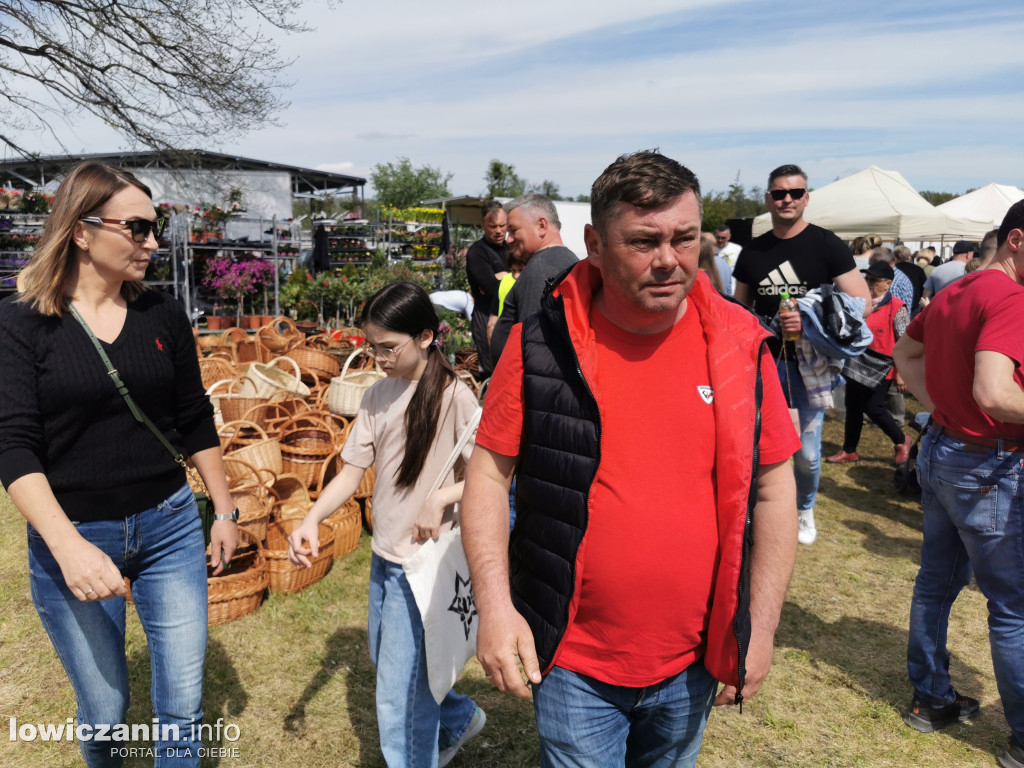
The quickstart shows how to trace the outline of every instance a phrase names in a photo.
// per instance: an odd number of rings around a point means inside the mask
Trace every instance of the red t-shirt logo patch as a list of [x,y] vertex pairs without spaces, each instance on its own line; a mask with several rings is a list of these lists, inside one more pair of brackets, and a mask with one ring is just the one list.
[[713,390],[711,386],[705,385],[698,385],[697,390],[702,400],[709,405],[713,402]]
[[158,350],[163,351],[163,346],[161,342],[157,336],[155,340],[156,345],[158,349]]

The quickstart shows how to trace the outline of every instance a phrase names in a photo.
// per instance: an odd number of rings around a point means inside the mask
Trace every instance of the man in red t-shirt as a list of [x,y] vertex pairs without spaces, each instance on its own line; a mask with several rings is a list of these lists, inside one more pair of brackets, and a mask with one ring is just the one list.
[[[796,554],[795,487],[789,457],[800,447],[765,340],[771,335],[751,312],[722,298],[697,268],[701,217],[699,184],[689,169],[653,151],[620,157],[592,186],[592,223],[585,230],[588,258],[564,274],[543,300],[540,311],[514,327],[491,382],[463,497],[462,529],[479,615],[478,657],[495,686],[526,697],[531,693],[516,665],[520,660],[532,689],[541,747],[541,765],[694,765],[711,704],[737,703],[757,692],[771,665],[774,633]],[[517,477],[517,519],[507,547],[508,489],[514,471]]]
[[990,264],[944,288],[909,326],[892,354],[907,387],[932,413],[932,422],[922,440],[918,460],[924,518],[920,569],[914,586],[908,643],[908,671],[914,694],[904,720],[912,727],[926,733],[975,716],[980,702],[957,692],[951,684],[946,641],[950,609],[960,590],[969,583],[972,572],[988,602],[991,651],[997,684],[1011,732],[1009,748],[997,759],[1004,768],[1024,768],[1024,567],[1021,480],[1024,467],[1024,337],[1019,326],[1024,315],[1024,204],[1022,200],[1009,209],[998,231],[996,255]]

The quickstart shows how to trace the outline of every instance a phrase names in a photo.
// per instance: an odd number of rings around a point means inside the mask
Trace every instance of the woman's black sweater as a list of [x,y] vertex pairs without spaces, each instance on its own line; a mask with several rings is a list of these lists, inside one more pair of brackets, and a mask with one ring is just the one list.
[[[60,317],[45,316],[12,297],[0,302],[0,479],[6,487],[25,474],[43,472],[70,521],[118,519],[157,505],[184,484],[184,472],[148,428],[134,419],[82,326],[67,311]],[[124,327],[113,343],[102,345],[135,401],[174,446],[188,455],[218,445],[211,407],[203,389],[191,328],[180,302],[167,295],[149,290],[129,305]]]

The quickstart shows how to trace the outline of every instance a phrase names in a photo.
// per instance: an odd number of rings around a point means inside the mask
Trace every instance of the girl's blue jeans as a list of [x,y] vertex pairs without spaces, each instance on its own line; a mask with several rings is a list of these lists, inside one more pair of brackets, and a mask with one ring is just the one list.
[[[147,638],[152,675],[152,708],[160,725],[155,743],[133,744],[112,741],[82,740],[79,747],[89,767],[122,765],[119,750],[126,747],[156,749],[155,766],[199,766],[199,730],[202,717],[202,682],[207,633],[207,588],[204,541],[193,493],[187,484],[177,492],[156,506],[123,519],[74,523],[82,537],[104,551],[131,582],[132,597]],[[27,532],[31,592],[38,614],[76,693],[78,724],[88,724],[94,734],[98,726],[125,724],[129,701],[128,671],[125,648],[125,598],[86,602],[79,601],[68,589],[60,568],[43,539],[30,525]]]
[[436,703],[429,688],[422,621],[402,566],[373,554],[371,564],[368,629],[370,656],[377,671],[376,700],[378,726],[382,752],[389,768],[432,768],[437,765],[439,751],[454,745],[466,731],[477,708],[472,698],[450,691],[440,705]]

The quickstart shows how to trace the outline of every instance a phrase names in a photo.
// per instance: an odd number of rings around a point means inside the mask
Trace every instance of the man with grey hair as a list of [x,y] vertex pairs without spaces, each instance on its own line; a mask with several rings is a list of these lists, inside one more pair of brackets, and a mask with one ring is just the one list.
[[577,256],[563,244],[560,233],[560,224],[556,208],[550,199],[541,194],[531,193],[514,199],[505,205],[508,221],[509,250],[527,264],[505,299],[502,311],[490,340],[491,365],[496,366],[512,327],[540,308],[540,303],[546,284],[578,262]]

